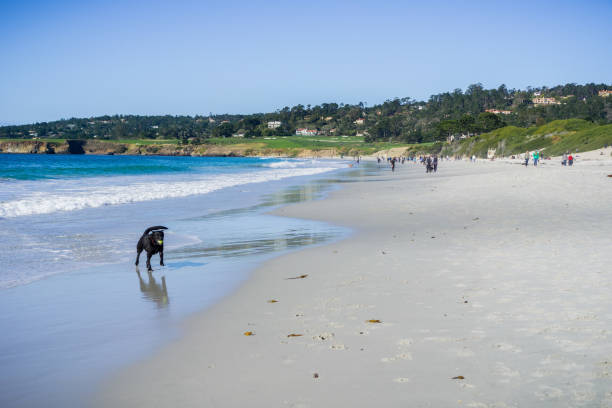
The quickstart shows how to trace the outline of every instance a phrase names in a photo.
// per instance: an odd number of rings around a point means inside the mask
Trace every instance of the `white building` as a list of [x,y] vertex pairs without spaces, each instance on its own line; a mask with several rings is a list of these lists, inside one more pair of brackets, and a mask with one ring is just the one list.
[[537,97],[532,99],[533,104],[534,106],[545,105],[556,105],[561,104],[553,97]]
[[270,129],[275,129],[279,128],[282,124],[282,122],[280,121],[268,121],[267,123],[267,127]]
[[490,109],[486,109],[486,112],[497,114],[501,114],[508,115],[512,113],[512,111],[506,110]]
[[297,128],[295,133],[296,135],[311,136],[316,136],[318,133],[319,132],[315,129],[299,128]]

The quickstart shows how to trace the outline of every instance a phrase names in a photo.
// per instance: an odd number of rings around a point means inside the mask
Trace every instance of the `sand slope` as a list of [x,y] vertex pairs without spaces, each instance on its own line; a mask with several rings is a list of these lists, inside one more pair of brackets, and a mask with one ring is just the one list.
[[[426,175],[421,166],[406,165],[393,175],[385,170],[379,177],[348,185],[327,199],[280,209],[283,215],[323,220],[354,228],[355,234],[344,241],[283,256],[264,264],[238,292],[189,322],[185,337],[152,358],[117,375],[103,389],[95,403],[103,406],[192,407],[370,407],[374,406],[447,407],[509,407],[612,406],[612,181],[610,164],[568,168],[545,166],[535,169],[504,163],[443,162],[437,175]],[[286,279],[306,274],[304,279]],[[251,330],[255,336],[242,335]]]

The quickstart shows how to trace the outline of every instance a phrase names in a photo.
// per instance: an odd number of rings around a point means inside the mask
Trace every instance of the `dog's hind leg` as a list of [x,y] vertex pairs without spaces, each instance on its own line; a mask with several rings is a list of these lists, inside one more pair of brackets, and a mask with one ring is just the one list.
[[165,266],[163,259],[163,250],[159,252],[160,256],[160,264],[161,266]]
[[135,264],[137,267],[139,264],[139,259],[140,255],[143,250],[143,246],[141,242],[139,241],[137,245],[137,255],[136,259]]

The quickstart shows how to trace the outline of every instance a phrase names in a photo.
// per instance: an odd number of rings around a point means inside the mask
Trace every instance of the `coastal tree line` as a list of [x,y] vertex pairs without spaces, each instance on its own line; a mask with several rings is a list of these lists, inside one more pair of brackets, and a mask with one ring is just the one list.
[[[211,138],[225,138],[236,136],[251,138],[290,135],[300,128],[316,131],[320,136],[363,135],[366,142],[381,141],[398,141],[414,143],[442,140],[451,135],[484,133],[509,125],[524,127],[544,124],[554,120],[576,118],[600,124],[612,123],[612,97],[599,96],[598,92],[612,87],[605,84],[569,84],[552,87],[528,88],[524,90],[508,89],[505,85],[492,89],[486,89],[480,84],[472,84],[464,91],[460,89],[431,96],[427,101],[418,101],[408,97],[390,99],[382,103],[369,106],[365,101],[356,104],[330,103],[285,107],[274,112],[245,115],[224,114],[220,115],[172,116],[155,116],[119,115],[68,119],[24,125],[0,127],[0,138],[10,138],[123,139],[176,139],[183,143],[204,143]],[[556,103],[535,106],[532,99],[536,96],[555,98]],[[270,128],[267,122],[280,121],[278,128]]]

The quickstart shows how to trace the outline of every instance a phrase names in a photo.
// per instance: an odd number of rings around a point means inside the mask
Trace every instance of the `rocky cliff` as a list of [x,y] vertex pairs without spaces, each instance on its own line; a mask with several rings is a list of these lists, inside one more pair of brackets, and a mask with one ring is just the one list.
[[151,144],[123,143],[93,140],[68,140],[61,142],[50,142],[39,140],[2,140],[0,144],[0,153],[41,154],[85,154],[108,155],[150,155],[185,156],[273,156],[294,157],[333,157],[339,155],[336,149],[324,149],[315,151],[308,149],[274,149],[256,144],[212,145],[205,144],[197,145]]

